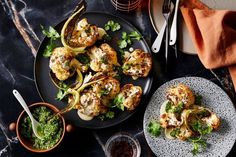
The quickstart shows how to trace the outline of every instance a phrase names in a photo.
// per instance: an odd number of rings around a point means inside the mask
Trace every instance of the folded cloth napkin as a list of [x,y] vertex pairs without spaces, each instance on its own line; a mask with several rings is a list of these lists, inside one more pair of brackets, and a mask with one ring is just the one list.
[[235,88],[236,90],[236,11],[224,10],[215,10],[211,9],[199,0],[183,0],[180,8],[185,22],[187,26],[189,32],[192,39],[198,55],[201,61],[206,68],[210,69],[228,66],[229,70]]

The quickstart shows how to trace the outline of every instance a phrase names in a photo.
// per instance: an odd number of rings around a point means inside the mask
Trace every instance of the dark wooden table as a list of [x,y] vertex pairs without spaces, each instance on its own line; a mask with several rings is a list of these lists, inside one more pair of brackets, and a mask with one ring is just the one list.
[[[17,157],[45,156],[56,157],[71,156],[100,157],[104,156],[104,146],[108,138],[115,133],[122,131],[128,132],[138,138],[142,148],[142,152],[141,156],[155,156],[151,151],[146,142],[143,132],[143,116],[147,103],[142,105],[143,107],[130,118],[124,122],[116,126],[100,130],[91,130],[78,128],[72,133],[66,135],[61,145],[54,151],[43,154],[38,154],[32,153],[23,148],[18,141],[14,132],[8,131],[8,126],[11,122],[15,122],[22,108],[11,93],[14,88],[19,90],[29,104],[36,102],[41,101],[35,86],[33,73],[34,59],[39,45],[43,38],[40,27],[40,24],[47,26],[51,25],[55,25],[70,15],[75,6],[79,2],[76,0],[43,0],[39,1],[25,0],[1,0],[0,13],[0,104],[0,126],[2,131],[0,133],[0,143],[1,149],[5,147],[10,150],[11,155]],[[235,92],[229,75],[226,69],[207,70],[202,65],[197,56],[189,55],[179,52],[177,60],[172,56],[169,66],[168,71],[165,70],[164,49],[164,44],[159,54],[153,54],[153,61],[154,63],[152,73],[154,79],[151,91],[149,97],[151,97],[152,93],[161,85],[167,81],[175,78],[187,76],[195,76],[207,78],[217,84],[228,93],[235,104]],[[87,0],[87,11],[99,11],[114,14],[127,20],[138,28],[150,46],[156,37],[156,34],[151,25],[148,13],[148,0],[142,0],[142,5],[136,11],[129,13],[123,13],[118,11],[111,5],[110,0]],[[236,152],[236,145],[233,149],[228,156],[233,156]],[[8,138],[8,143],[10,143],[10,148],[5,142],[5,134]],[[170,48],[171,54],[174,54],[175,48]],[[2,150],[0,154],[5,155]]]

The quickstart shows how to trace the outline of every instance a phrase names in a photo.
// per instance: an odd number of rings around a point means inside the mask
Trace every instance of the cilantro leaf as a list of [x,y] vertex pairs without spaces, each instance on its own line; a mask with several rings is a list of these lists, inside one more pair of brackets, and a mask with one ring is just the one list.
[[42,30],[42,33],[47,37],[52,39],[53,40],[57,40],[55,39],[60,38],[60,36],[58,32],[51,26],[50,25],[47,31],[42,25],[40,25]]
[[88,55],[84,54],[80,54],[76,56],[76,60],[77,58],[79,62],[83,64],[88,65],[90,64],[90,59]]
[[132,31],[131,33],[130,31],[129,37],[133,39],[135,39],[139,41],[141,39],[141,35],[136,31]]
[[170,132],[170,135],[173,137],[175,137],[180,134],[180,129],[178,128],[176,128],[174,129]]
[[125,99],[123,96],[124,95],[119,95],[121,94],[117,95],[110,106],[111,108],[116,107],[121,110],[124,111],[124,107],[123,103]]
[[121,28],[120,24],[116,22],[112,21],[114,20],[110,20],[105,24],[104,28],[106,31],[110,30],[114,32],[120,30]]
[[106,118],[112,119],[113,117],[114,119],[115,113],[113,111],[109,111],[105,114]]
[[166,105],[165,111],[168,113],[182,113],[180,112],[184,109],[184,105],[183,102],[180,102],[177,106],[173,106],[175,105],[171,102],[169,100]]
[[56,100],[59,100],[60,101],[65,98],[65,97],[68,93],[67,94],[67,90],[69,87],[63,82],[59,82],[59,86],[60,88],[56,96]]
[[59,33],[52,27],[50,25],[47,31],[41,24],[40,26],[42,30],[42,33],[48,38],[50,39],[49,42],[46,47],[43,53],[43,56],[46,57],[50,57],[54,48],[56,47],[56,44],[52,41],[58,40],[56,39],[60,38],[60,37]]
[[104,96],[108,95],[110,91],[108,89],[102,88],[104,89],[101,89],[99,93],[100,93],[100,96]]
[[213,129],[211,126],[201,122],[202,121],[199,120],[195,121],[192,125],[193,130],[198,132],[202,135],[205,135],[211,133]]
[[195,104],[197,105],[201,105],[202,103],[202,96],[200,95],[196,95],[195,98]]
[[111,39],[112,39],[110,35],[106,34],[104,35],[102,36],[104,37],[102,37],[104,41],[108,41],[106,42],[111,41]]
[[129,64],[126,64],[122,66],[122,69],[126,71],[126,70],[131,69],[129,68],[133,65]]
[[50,57],[54,48],[57,46],[50,40],[50,44],[48,44],[44,50],[43,55],[45,57]]
[[172,108],[172,104],[169,100],[166,104],[165,110],[168,114]]
[[148,125],[148,129],[147,127],[149,133],[154,136],[156,137],[160,135],[161,133],[161,128],[160,123],[155,121],[151,121]]
[[192,151],[191,151],[193,155],[195,155],[200,152],[200,147],[202,150],[206,149],[207,145],[206,140],[204,139],[202,139],[201,135],[200,137],[194,138],[189,138],[190,142],[192,143],[193,147]]
[[133,31],[128,34],[127,32],[122,32],[121,40],[118,41],[118,46],[120,49],[124,49],[127,48],[127,47],[132,45],[132,40],[139,40],[137,41],[141,40],[141,36],[137,31]]
[[128,44],[126,40],[122,40],[118,42],[118,47],[121,49],[123,49],[127,47],[128,45]]
[[107,113],[99,115],[98,118],[103,121],[107,119],[111,119],[115,117],[115,113],[112,111],[108,111]]

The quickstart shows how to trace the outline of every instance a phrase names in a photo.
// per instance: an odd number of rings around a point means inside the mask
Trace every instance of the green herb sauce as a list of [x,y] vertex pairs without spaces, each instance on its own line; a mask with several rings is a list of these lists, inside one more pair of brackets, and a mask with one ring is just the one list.
[[32,142],[34,148],[39,149],[49,149],[53,147],[60,139],[62,134],[63,129],[62,128],[62,122],[58,116],[53,116],[53,117],[49,119],[47,119],[53,115],[53,111],[48,108],[44,106],[42,106],[33,109],[32,113],[35,119],[39,121],[40,124],[42,124],[40,127],[40,134],[44,135],[43,136],[43,139],[40,139],[35,136],[32,129],[32,125],[29,116],[25,116],[21,124],[21,130],[20,132],[22,136]]

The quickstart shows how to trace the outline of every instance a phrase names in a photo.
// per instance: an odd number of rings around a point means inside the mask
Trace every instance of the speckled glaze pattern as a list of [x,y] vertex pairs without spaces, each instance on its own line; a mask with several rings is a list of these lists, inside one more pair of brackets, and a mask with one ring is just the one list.
[[206,136],[207,141],[208,145],[207,149],[200,153],[194,156],[199,157],[223,157],[227,155],[230,151],[233,146],[236,139],[236,112],[233,104],[227,94],[219,87],[215,84],[203,78],[197,77],[184,77],[182,78],[175,79],[166,83],[159,87],[153,95],[147,107],[145,112],[143,124],[145,137],[149,145],[152,150],[157,156],[166,157],[189,157],[193,156],[191,152],[192,148],[192,144],[190,142],[175,140],[170,140],[165,137],[163,132],[159,137],[154,137],[150,135],[147,131],[147,127],[150,121],[155,119],[158,120],[159,118],[159,112],[161,104],[166,100],[166,91],[168,87],[175,85],[179,83],[183,83],[189,86],[196,94],[200,94],[203,98],[203,104],[214,112],[220,117],[221,121],[221,125],[218,131],[215,131],[211,134]]

